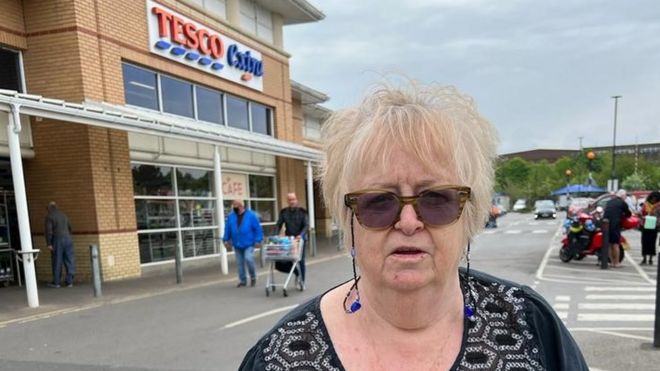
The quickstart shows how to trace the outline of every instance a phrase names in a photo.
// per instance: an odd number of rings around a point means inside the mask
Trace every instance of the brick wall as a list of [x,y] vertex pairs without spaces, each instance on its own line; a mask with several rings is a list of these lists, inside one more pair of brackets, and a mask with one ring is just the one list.
[[4,0],[0,2],[0,44],[19,49],[25,49],[27,46],[27,42],[25,36],[25,28],[22,3],[21,0]]

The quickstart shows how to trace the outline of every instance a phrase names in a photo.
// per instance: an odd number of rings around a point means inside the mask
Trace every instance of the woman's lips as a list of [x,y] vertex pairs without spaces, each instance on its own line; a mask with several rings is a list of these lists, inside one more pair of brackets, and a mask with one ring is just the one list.
[[427,253],[423,250],[418,248],[410,247],[402,247],[394,250],[391,254],[391,255],[404,256],[416,256],[421,254],[425,254]]

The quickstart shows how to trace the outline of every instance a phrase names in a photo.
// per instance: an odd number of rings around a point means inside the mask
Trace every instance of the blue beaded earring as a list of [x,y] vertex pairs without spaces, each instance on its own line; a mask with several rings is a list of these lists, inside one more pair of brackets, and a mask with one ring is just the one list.
[[[347,314],[352,314],[356,312],[361,309],[360,295],[358,285],[358,283],[361,277],[358,277],[356,273],[356,268],[355,259],[356,253],[355,249],[354,226],[354,213],[352,213],[351,218],[351,252],[353,272],[353,278],[354,282],[347,294],[343,302],[343,306],[344,310]],[[349,308],[347,305],[349,298],[354,291],[355,293],[355,300],[351,304]]]
[[475,319],[475,314],[476,310],[475,306],[475,301],[473,297],[470,282],[471,282],[470,267],[470,243],[468,240],[466,259],[467,264],[466,271],[466,286],[464,302],[464,314],[469,320],[474,321]]

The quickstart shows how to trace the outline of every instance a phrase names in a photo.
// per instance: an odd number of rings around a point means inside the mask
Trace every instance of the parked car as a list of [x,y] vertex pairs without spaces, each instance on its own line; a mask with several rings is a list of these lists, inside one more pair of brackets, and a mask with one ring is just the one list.
[[518,199],[514,204],[512,211],[517,212],[521,212],[525,210],[527,208],[526,199]]
[[534,219],[546,218],[550,218],[555,219],[557,214],[557,209],[556,211],[555,203],[551,200],[539,200],[535,202],[534,211]]

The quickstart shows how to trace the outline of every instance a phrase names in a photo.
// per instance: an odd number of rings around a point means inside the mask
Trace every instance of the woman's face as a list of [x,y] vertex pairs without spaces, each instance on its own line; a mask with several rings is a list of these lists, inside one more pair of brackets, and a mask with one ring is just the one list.
[[[443,285],[451,276],[455,277],[466,239],[463,234],[463,217],[452,225],[440,227],[429,227],[419,220],[412,205],[405,205],[401,212],[399,221],[393,226],[384,230],[367,230],[354,220],[357,259],[362,276],[376,286],[386,287],[398,290],[413,290],[429,285]],[[366,164],[367,172],[351,186],[351,192],[371,188],[385,189],[401,196],[412,196],[432,187],[458,183],[454,170],[440,164],[444,161],[438,161],[437,171],[429,172],[410,155],[399,148],[391,153],[390,160],[385,167],[374,164]]]

